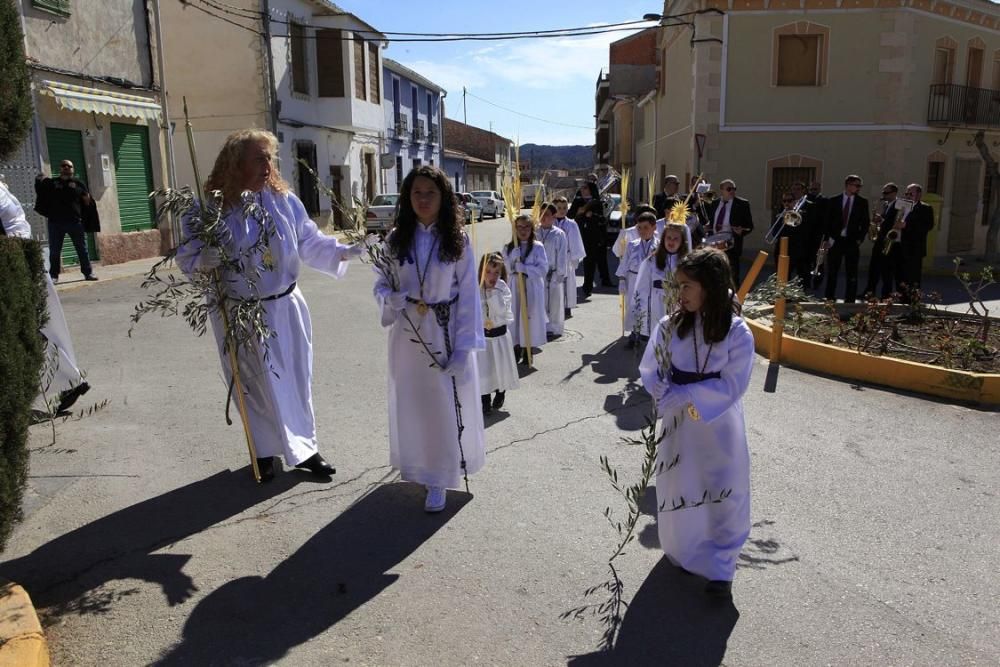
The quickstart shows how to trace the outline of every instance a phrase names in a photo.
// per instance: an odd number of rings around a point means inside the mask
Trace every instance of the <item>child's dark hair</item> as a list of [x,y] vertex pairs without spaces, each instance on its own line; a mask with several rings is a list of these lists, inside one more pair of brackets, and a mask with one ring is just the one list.
[[666,237],[668,231],[676,231],[680,234],[681,240],[681,245],[677,252],[678,260],[684,258],[689,252],[685,230],[686,225],[678,223],[672,223],[668,222],[664,227],[660,237],[655,256],[655,261],[658,269],[661,270],[665,269],[669,253],[666,247]]
[[557,208],[554,202],[546,201],[541,204],[539,211],[539,216],[543,218],[546,212],[557,215]]
[[656,213],[656,209],[648,204],[643,202],[638,204],[634,209],[635,216],[637,221],[640,216],[645,213],[649,213],[653,214],[653,219],[654,225],[657,218]]
[[527,242],[527,248],[521,260],[526,260],[533,250],[536,238],[535,233],[535,223],[530,214],[519,214],[514,221],[514,235],[511,241],[505,245],[506,253],[509,255],[515,247],[519,247],[520,242],[517,236],[516,231],[517,225],[526,221],[531,224],[531,234]]
[[479,269],[480,285],[482,285],[485,279],[485,270],[487,265],[492,266],[497,265],[500,270],[500,277],[505,283],[509,281],[505,263],[502,255],[498,252],[491,252],[482,255],[479,265]]
[[647,211],[643,211],[636,216],[635,221],[636,225],[642,222],[649,223],[655,228],[657,219],[655,213]]
[[[733,315],[740,315],[741,307],[731,290],[732,282],[730,265],[726,254],[717,248],[701,248],[686,255],[679,261],[676,275],[682,273],[688,278],[698,283],[704,291],[704,299],[700,313],[703,324],[703,338],[708,344],[722,342],[727,336],[731,327]],[[692,330],[696,320],[696,313],[689,312],[681,308],[672,317],[677,327],[678,337],[682,339]]]
[[396,256],[400,258],[410,255],[418,222],[411,200],[411,193],[413,184],[417,177],[424,177],[434,182],[440,192],[441,202],[436,227],[440,237],[438,256],[442,262],[453,262],[461,258],[465,245],[465,235],[463,229],[463,219],[456,203],[456,198],[449,179],[439,168],[433,165],[422,165],[411,170],[402,183],[395,225],[387,240],[388,245]]

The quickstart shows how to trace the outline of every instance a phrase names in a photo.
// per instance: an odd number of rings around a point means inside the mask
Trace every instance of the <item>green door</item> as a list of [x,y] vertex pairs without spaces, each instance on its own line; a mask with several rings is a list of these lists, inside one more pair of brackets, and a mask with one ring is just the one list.
[[111,132],[116,178],[116,184],[122,232],[150,229],[154,227],[154,210],[149,195],[153,189],[153,185],[148,127],[123,124],[111,123]]
[[[58,177],[58,166],[62,160],[70,160],[74,165],[76,178],[89,186],[83,144],[82,131],[54,128],[46,128],[46,136],[49,153],[49,161],[54,176]],[[79,260],[71,239],[67,236],[64,241],[61,255],[63,266],[78,265]],[[92,261],[98,259],[96,244],[94,234],[86,234],[88,253]]]

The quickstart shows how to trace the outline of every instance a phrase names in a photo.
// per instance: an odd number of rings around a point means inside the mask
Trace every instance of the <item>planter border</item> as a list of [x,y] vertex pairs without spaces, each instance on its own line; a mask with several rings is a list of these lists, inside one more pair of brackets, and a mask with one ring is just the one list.
[[[797,368],[843,378],[935,396],[955,401],[962,401],[990,406],[1000,406],[1000,374],[968,372],[860,352],[792,336],[786,333],[783,337],[779,362]],[[746,322],[753,334],[757,353],[769,357],[772,328],[753,319],[746,318]]]

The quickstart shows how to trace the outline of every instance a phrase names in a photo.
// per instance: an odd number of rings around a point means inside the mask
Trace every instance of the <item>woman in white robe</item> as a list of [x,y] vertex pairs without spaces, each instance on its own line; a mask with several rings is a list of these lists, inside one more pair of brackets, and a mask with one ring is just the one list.
[[485,349],[478,352],[477,358],[483,414],[486,415],[504,406],[506,391],[519,388],[519,379],[509,326],[514,320],[511,307],[512,297],[510,289],[505,281],[507,275],[502,256],[498,253],[490,253],[481,259],[479,274],[482,280],[481,295],[484,323]]
[[[438,513],[446,506],[446,489],[459,487],[463,477],[478,472],[485,464],[485,449],[476,352],[485,348],[478,276],[469,238],[461,229],[450,180],[432,164],[414,168],[402,183],[396,226],[385,241],[396,270],[392,280],[376,268],[375,297],[381,311],[381,325],[389,327],[388,354],[388,404],[391,467],[399,471],[402,479],[426,485],[425,511]],[[430,349],[430,353],[417,341],[411,324]],[[459,432],[459,412],[463,429]]]
[[578,305],[577,294],[576,271],[580,263],[586,256],[586,252],[579,226],[574,220],[566,217],[569,206],[568,198],[560,196],[553,201],[557,208],[556,219],[553,225],[565,233],[567,237],[567,262],[565,278],[564,300],[567,313]]
[[[549,266],[544,246],[536,240],[533,221],[529,215],[524,214],[517,217],[515,221],[517,244],[509,243],[505,246],[504,256],[506,267],[511,279],[512,305],[514,320],[511,326],[512,339],[515,346],[515,354],[519,356],[523,353],[523,362],[527,363],[528,354],[526,349],[521,350],[517,348],[542,347],[547,341],[546,331],[547,317],[545,306],[545,279]],[[521,275],[525,277],[526,308],[522,311],[521,288]],[[527,313],[527,327],[523,321],[525,309]]]
[[558,337],[564,333],[565,310],[565,276],[568,264],[568,239],[563,231],[554,226],[557,207],[553,204],[547,202],[542,205],[540,225],[538,229],[538,240],[544,245],[549,267],[545,279],[545,296],[547,320],[546,331],[549,336]]
[[[656,403],[664,437],[658,449],[656,465],[657,517],[660,545],[673,565],[707,578],[706,593],[728,597],[742,547],[750,533],[750,464],[742,400],[749,384],[754,357],[754,340],[731,294],[728,262],[722,252],[712,248],[695,251],[681,261],[678,271],[680,311],[661,320],[648,344],[639,368],[643,384]],[[663,368],[659,359],[670,359]]]
[[641,337],[646,338],[662,317],[671,312],[676,304],[676,294],[673,276],[680,258],[687,254],[688,249],[682,229],[686,225],[670,223],[666,226],[658,242],[656,253],[641,262],[630,300],[633,316],[639,325],[637,329]]
[[[47,302],[48,320],[40,331],[46,342],[44,377],[50,379],[34,402],[39,410],[56,414],[69,409],[79,397],[91,389],[78,367],[66,318],[53,282],[46,271]],[[5,236],[31,239],[31,229],[21,204],[4,183],[0,182],[0,221]]]
[[[273,166],[279,146],[273,134],[260,130],[242,130],[228,136],[206,185],[206,190],[222,190],[224,197],[224,222],[230,236],[224,250],[229,259],[241,258],[245,273],[255,268],[260,271],[254,292],[245,278],[225,268],[222,272],[228,299],[261,299],[268,324],[275,334],[264,347],[257,343],[239,349],[237,355],[240,378],[243,385],[247,415],[256,450],[261,482],[274,478],[274,456],[283,456],[285,463],[327,478],[336,471],[318,452],[311,388],[313,355],[311,318],[308,306],[296,283],[303,263],[337,279],[345,275],[349,258],[359,256],[363,249],[345,245],[319,231],[302,204]],[[186,274],[217,269],[223,261],[218,248],[204,246],[194,238],[178,246],[177,264]],[[269,215],[274,227],[266,250],[254,247],[264,231],[256,219],[245,217],[240,199],[242,191],[251,191]],[[229,357],[224,348],[225,333],[217,312],[210,318],[227,384],[232,382]],[[185,232],[191,236],[195,217],[185,219]]]

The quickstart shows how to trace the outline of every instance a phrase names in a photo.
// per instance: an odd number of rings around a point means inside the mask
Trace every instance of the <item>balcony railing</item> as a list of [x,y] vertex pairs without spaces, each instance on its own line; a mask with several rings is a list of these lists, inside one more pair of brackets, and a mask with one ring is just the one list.
[[428,138],[431,143],[435,144],[440,143],[439,136],[439,129],[438,124],[434,123],[430,123],[430,126]]
[[949,84],[931,84],[928,105],[928,125],[967,126],[989,128],[1000,128],[1000,91]]
[[403,138],[408,133],[408,122],[406,116],[398,116],[395,120],[395,130],[397,137]]
[[423,141],[426,137],[425,132],[425,125],[423,120],[418,119],[413,130],[412,137],[414,143]]

